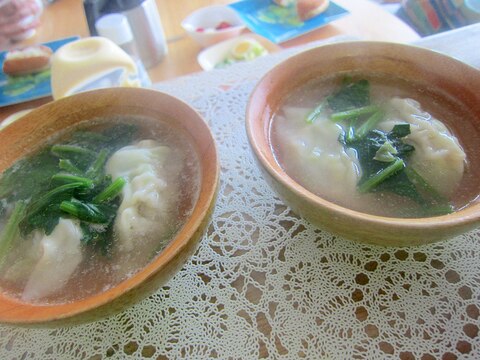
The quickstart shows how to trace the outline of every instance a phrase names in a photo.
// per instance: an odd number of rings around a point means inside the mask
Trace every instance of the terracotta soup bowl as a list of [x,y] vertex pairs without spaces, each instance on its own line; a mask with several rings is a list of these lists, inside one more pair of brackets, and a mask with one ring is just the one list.
[[[182,134],[183,144],[188,144],[191,157],[186,156],[173,166],[182,167],[184,162],[189,161],[196,181],[194,186],[184,188],[181,196],[176,196],[170,203],[175,213],[184,211],[184,216],[167,235],[150,234],[157,249],[152,250],[139,269],[131,272],[110,286],[100,287],[88,293],[65,301],[61,300],[25,300],[20,289],[20,296],[2,286],[0,293],[0,322],[18,325],[41,326],[62,326],[96,320],[120,311],[151,294],[165,283],[180,269],[195,250],[212,213],[215,201],[219,174],[219,166],[215,143],[207,124],[198,113],[185,103],[172,96],[153,90],[127,88],[117,88],[86,92],[49,103],[31,112],[0,131],[0,169],[2,173],[18,160],[37,151],[51,141],[55,144],[58,136],[68,139],[76,129],[89,131],[91,125],[110,130],[102,121],[106,119],[108,126],[127,121],[135,126],[145,121],[156,129],[142,127],[142,137],[136,140],[148,139],[162,145],[166,138]],[[109,262],[108,257],[99,261],[99,267],[92,272],[89,279],[102,278]],[[125,239],[133,242],[133,250],[143,242],[142,235],[136,234],[135,239]],[[82,285],[68,278],[67,286],[74,291]],[[138,207],[140,222],[146,208]],[[157,236],[166,238],[165,243],[158,245]],[[134,190],[140,195],[147,187]],[[153,218],[159,221],[154,207]],[[69,241],[69,235],[64,235],[63,241]],[[132,166],[120,161],[119,166]],[[60,267],[57,272],[65,271],[66,267]],[[112,249],[118,239],[114,237]],[[160,131],[154,126],[162,126]],[[184,181],[176,179],[172,183]],[[82,244],[84,252],[87,245]],[[176,150],[168,155],[173,156]],[[132,185],[137,180],[131,180]],[[51,236],[56,232],[56,227]]]
[[[298,214],[317,226],[333,233],[356,241],[389,246],[404,246],[425,244],[453,237],[473,229],[480,224],[480,205],[478,201],[480,166],[480,71],[457,60],[436,52],[418,47],[391,43],[371,42],[347,42],[322,46],[293,56],[275,67],[261,79],[251,94],[246,113],[246,124],[249,141],[259,165],[267,181],[283,200]],[[373,214],[363,210],[354,210],[348,206],[339,204],[334,196],[328,199],[306,189],[292,173],[285,170],[274,139],[276,119],[284,104],[291,100],[291,95],[309,84],[324,84],[333,78],[338,86],[349,76],[370,78],[371,87],[375,79],[386,79],[392,84],[400,83],[411,95],[407,97],[417,100],[424,109],[442,121],[458,140],[466,155],[465,172],[455,197],[463,200],[463,204],[447,215],[407,216]],[[442,108],[458,115],[453,117],[444,116]],[[321,175],[316,181],[322,181]]]

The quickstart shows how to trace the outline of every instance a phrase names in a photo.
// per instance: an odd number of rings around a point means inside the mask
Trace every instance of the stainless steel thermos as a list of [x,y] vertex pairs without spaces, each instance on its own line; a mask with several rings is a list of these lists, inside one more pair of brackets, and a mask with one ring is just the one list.
[[126,16],[133,34],[135,44],[141,59],[146,68],[150,68],[157,64],[164,58],[168,51],[167,45],[159,13],[156,5],[155,0],[84,0],[84,8],[91,35],[97,35],[95,27],[95,21],[103,15],[113,13],[120,13]]

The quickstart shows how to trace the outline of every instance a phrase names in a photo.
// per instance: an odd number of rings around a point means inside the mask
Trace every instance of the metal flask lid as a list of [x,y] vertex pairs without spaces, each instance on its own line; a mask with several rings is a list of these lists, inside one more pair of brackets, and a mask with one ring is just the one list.
[[98,33],[100,36],[108,38],[118,45],[121,45],[129,43],[133,40],[133,35],[130,26],[126,17],[122,14],[114,13],[116,14],[111,14],[105,15],[98,19],[95,25]]

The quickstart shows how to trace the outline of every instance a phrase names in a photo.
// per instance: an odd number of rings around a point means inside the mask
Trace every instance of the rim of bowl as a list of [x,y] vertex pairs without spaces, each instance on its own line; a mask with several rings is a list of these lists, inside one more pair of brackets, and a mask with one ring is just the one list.
[[[19,320],[10,315],[6,320],[1,314],[12,310],[0,310],[0,318],[2,323],[30,325],[53,322],[59,320],[67,320],[101,307],[131,291],[156,274],[173,261],[182,250],[189,245],[191,238],[199,229],[209,213],[210,209],[214,205],[219,179],[220,167],[216,143],[207,123],[199,113],[185,101],[166,93],[151,89],[135,88],[109,88],[84,92],[54,101],[41,106],[37,109],[45,111],[61,102],[70,102],[72,97],[85,98],[84,102],[92,97],[99,96],[117,98],[123,96],[127,99],[130,92],[145,92],[145,95],[155,93],[162,97],[169,99],[170,103],[176,103],[192,114],[195,122],[199,122],[203,128],[204,133],[208,136],[208,144],[204,147],[212,157],[212,161],[208,163],[206,168],[201,164],[202,173],[199,194],[191,214],[167,246],[163,249],[134,275],[122,281],[106,291],[97,293],[82,299],[70,302],[57,304],[27,303],[0,292],[0,298],[12,302],[12,308],[19,307],[25,310],[30,309],[28,318]],[[29,121],[31,117],[36,115],[36,109],[29,113],[10,126],[21,126],[23,122]],[[194,140],[193,136],[189,133],[196,152],[201,160],[201,156],[198,142]],[[49,309],[48,315],[41,315],[45,309]],[[124,107],[139,107],[134,104],[128,104]],[[75,125],[89,120],[85,119],[75,123]],[[34,309],[42,309],[41,313],[36,313]],[[98,106],[98,108],[113,106],[111,102],[108,106]],[[210,181],[204,181],[206,176]],[[198,212],[197,216],[192,216]]]
[[[453,64],[475,72],[480,80],[480,70],[468,64],[437,51],[414,45],[377,41],[348,41],[318,46],[314,48],[305,50],[288,58],[277,64],[261,77],[250,94],[246,110],[246,126],[247,134],[251,148],[264,169],[277,181],[310,203],[329,209],[334,213],[340,215],[345,215],[362,222],[390,225],[394,225],[398,227],[404,227],[421,229],[433,226],[440,228],[446,228],[454,224],[467,224],[480,220],[480,202],[476,201],[459,210],[447,215],[418,218],[396,218],[370,214],[350,209],[324,199],[303,187],[290,176],[278,163],[274,158],[269,134],[264,134],[265,131],[270,131],[272,116],[275,110],[269,115],[268,123],[264,120],[263,111],[261,122],[264,130],[261,135],[254,132],[256,120],[255,116],[250,116],[251,106],[258,91],[270,77],[272,73],[295,62],[299,59],[323,50],[327,51],[333,47],[361,46],[365,48],[389,46],[418,51],[438,57]],[[263,136],[267,138],[267,150],[259,145]],[[264,152],[272,155],[273,163],[268,159]],[[476,213],[472,215],[472,209],[476,209]],[[467,210],[470,214],[466,215]]]

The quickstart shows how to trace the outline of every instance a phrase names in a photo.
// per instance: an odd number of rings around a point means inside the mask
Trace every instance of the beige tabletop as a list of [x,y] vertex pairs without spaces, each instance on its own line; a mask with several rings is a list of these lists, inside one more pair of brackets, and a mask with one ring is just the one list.
[[[282,44],[282,47],[289,47],[342,34],[354,36],[366,40],[376,40],[400,42],[412,42],[420,37],[402,21],[379,6],[367,0],[335,0],[338,4],[350,11],[349,15],[326,26],[300,37]],[[196,61],[196,57],[201,48],[192,40],[188,37],[181,27],[180,22],[191,12],[201,7],[216,4],[225,4],[233,2],[228,0],[179,0],[171,1],[157,0],[157,4],[167,39],[169,39],[169,55],[158,65],[149,71],[153,82],[174,78],[178,76],[202,70]],[[30,43],[37,43],[74,35],[88,36],[88,30],[81,0],[59,0],[46,8],[42,18],[42,24],[38,31],[36,36],[29,40]]]

